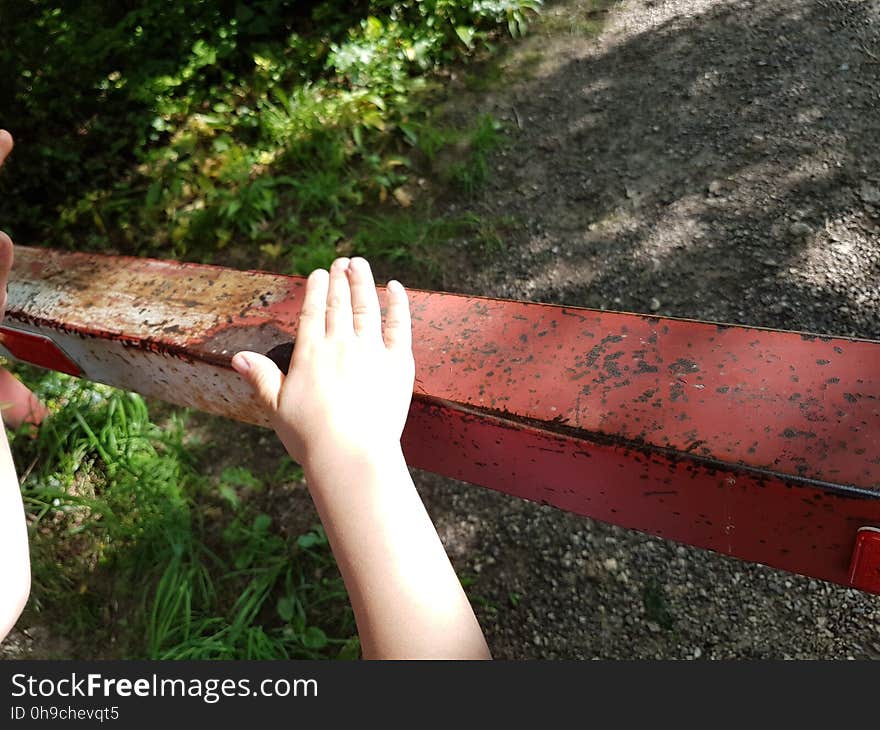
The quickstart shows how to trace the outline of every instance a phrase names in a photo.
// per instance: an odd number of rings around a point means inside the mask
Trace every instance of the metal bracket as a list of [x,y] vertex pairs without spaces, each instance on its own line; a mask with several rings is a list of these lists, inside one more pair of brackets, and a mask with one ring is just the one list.
[[8,352],[12,357],[41,367],[79,377],[82,373],[80,369],[66,353],[49,337],[4,324],[0,324],[0,347]]
[[858,531],[850,568],[850,582],[853,587],[863,591],[880,594],[880,528],[867,526],[862,528]]

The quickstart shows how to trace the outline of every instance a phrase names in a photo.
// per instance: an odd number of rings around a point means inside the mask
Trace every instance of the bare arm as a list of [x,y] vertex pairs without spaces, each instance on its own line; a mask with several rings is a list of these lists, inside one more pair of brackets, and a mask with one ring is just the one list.
[[408,296],[398,282],[389,283],[386,322],[384,333],[373,276],[365,259],[336,260],[329,271],[317,270],[309,278],[289,374],[285,377],[271,361],[257,353],[239,353],[233,360],[234,367],[250,382],[290,455],[304,466],[307,482],[348,589],[366,658],[489,658],[488,649],[476,618],[409,475],[399,443],[410,403],[414,376]]
[[[4,427],[0,429],[0,499],[0,642],[8,634],[20,615],[28,599],[30,588],[30,567],[27,531],[19,485]],[[0,320],[5,312],[6,298],[6,286],[13,259],[13,243],[5,233],[0,232]],[[4,130],[0,130],[0,167],[12,148],[12,137]]]
[[[28,599],[30,588],[30,567],[27,531],[19,485],[4,428],[0,431],[0,509],[0,576],[0,642],[4,639],[18,619]],[[0,249],[6,245],[1,240],[6,237],[0,234]]]

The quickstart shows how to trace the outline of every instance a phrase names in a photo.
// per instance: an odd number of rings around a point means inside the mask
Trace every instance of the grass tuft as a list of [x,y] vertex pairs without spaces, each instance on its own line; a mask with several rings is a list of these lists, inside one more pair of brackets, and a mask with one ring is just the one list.
[[[201,475],[184,439],[185,414],[174,412],[161,427],[152,421],[142,397],[62,375],[18,367],[26,383],[49,405],[52,415],[35,435],[23,429],[11,436],[12,450],[23,474],[22,485],[34,558],[33,606],[36,613],[49,615],[54,629],[86,657],[96,637],[123,657],[165,659],[221,659],[320,658],[357,655],[355,628],[342,581],[320,526],[287,541],[273,528],[271,518],[252,509],[237,492],[258,489],[262,484],[243,466],[224,470],[216,485]],[[290,462],[279,465],[278,478],[287,479],[301,474]]]

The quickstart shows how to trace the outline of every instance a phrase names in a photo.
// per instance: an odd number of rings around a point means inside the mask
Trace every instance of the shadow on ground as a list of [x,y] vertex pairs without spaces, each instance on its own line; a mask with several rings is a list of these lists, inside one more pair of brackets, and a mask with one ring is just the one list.
[[[549,57],[524,81],[512,64],[509,89],[463,101],[513,121],[513,142],[496,160],[495,183],[467,208],[487,217],[513,216],[522,222],[500,257],[469,256],[468,241],[456,250],[441,284],[456,290],[571,304],[877,337],[880,300],[874,284],[880,265],[880,114],[880,69],[876,34],[878,10],[863,2],[840,3],[836,13],[817,2],[630,2],[600,40],[547,36],[531,41]],[[568,12],[581,3],[557,5],[548,12]]]

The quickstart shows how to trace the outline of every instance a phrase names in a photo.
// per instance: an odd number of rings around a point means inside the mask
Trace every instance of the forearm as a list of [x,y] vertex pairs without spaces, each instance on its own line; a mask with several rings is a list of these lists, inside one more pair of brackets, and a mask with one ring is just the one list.
[[328,450],[326,457],[313,459],[305,466],[307,481],[350,596],[365,658],[489,658],[489,652],[473,611],[417,492],[398,445],[387,453],[354,456]]
[[0,641],[4,638],[15,624],[25,605],[30,591],[30,565],[26,525],[19,484],[4,428],[0,422],[0,556],[0,629]]

